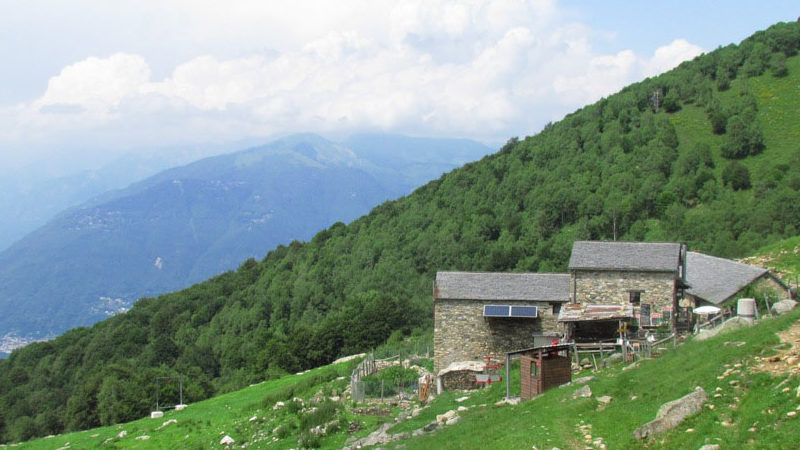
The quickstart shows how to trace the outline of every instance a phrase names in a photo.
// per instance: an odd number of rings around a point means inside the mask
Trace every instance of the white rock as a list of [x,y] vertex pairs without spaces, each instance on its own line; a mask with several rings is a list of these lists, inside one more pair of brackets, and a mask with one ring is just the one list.
[[454,416],[446,421],[445,424],[446,425],[453,425],[457,423],[461,420],[461,417],[459,416]]
[[469,399],[469,396],[465,396],[455,399],[455,401],[460,403]]
[[254,416],[250,418],[249,421],[249,422],[253,422],[257,420],[257,416]]
[[466,410],[470,409],[464,406],[459,406],[457,409],[457,411],[461,412],[464,411],[468,411]]
[[126,436],[128,431],[124,430],[119,433],[118,432],[117,438],[122,438]]
[[223,445],[229,445],[234,443],[235,442],[234,439],[227,435],[226,435],[221,439],[220,444]]
[[188,407],[188,405],[184,404],[177,404],[174,409],[177,411],[181,411]]
[[602,403],[607,404],[611,402],[612,401],[612,397],[610,396],[599,396],[601,397],[597,397],[597,400]]
[[276,410],[285,406],[285,403],[281,401],[277,401],[273,408],[275,410]]
[[150,439],[150,436],[146,435],[141,435],[143,436],[138,436],[134,439],[139,440],[146,440]]
[[162,427],[165,427],[171,424],[176,423],[177,423],[177,420],[175,419],[170,419],[162,424]]
[[451,410],[441,415],[437,415],[436,417],[436,421],[440,423],[445,422],[450,419],[456,416],[457,412],[455,410]]
[[150,417],[153,419],[158,418],[162,418],[164,417],[164,413],[161,411],[152,411]]

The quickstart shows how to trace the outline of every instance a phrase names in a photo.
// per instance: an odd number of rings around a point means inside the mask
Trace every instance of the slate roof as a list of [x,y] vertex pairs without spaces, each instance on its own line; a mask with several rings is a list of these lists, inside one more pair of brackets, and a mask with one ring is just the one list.
[[657,272],[677,272],[681,247],[680,243],[613,242],[594,241],[575,241],[569,263],[569,269],[602,270],[640,271]]
[[749,265],[726,259],[711,256],[695,252],[687,252],[687,282],[692,287],[685,292],[689,294],[715,304],[720,304],[757,279],[767,273],[767,269]]
[[570,297],[570,276],[566,274],[509,273],[464,272],[437,272],[434,288],[434,299],[455,299],[517,301],[568,301]]

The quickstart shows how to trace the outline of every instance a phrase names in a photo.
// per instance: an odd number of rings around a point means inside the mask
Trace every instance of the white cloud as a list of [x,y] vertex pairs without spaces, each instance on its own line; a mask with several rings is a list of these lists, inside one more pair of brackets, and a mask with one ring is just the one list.
[[123,98],[136,94],[140,87],[150,79],[150,68],[142,56],[118,53],[106,58],[90,57],[84,60],[65,67],[59,75],[53,77],[49,80],[46,92],[35,104],[40,107],[59,105],[72,105],[79,106],[92,111],[105,110],[111,107],[118,105]]
[[669,44],[658,48],[651,59],[647,61],[643,72],[645,76],[653,76],[669,70],[677,66],[682,62],[692,59],[702,53],[703,49],[696,45],[692,44],[684,39],[677,39]]
[[[535,132],[542,124],[619,89],[631,82],[667,69],[699,53],[702,49],[680,38],[645,56],[624,49],[611,54],[599,54],[591,44],[604,35],[564,17],[555,1],[503,0],[410,0],[398,3],[386,0],[329,2],[307,0],[294,7],[259,1],[220,2],[197,0],[150,4],[153,23],[168,23],[180,30],[181,39],[168,38],[165,44],[196,40],[203,50],[176,61],[167,70],[157,69],[152,57],[134,52],[89,57],[66,66],[48,81],[46,90],[34,102],[0,109],[0,116],[11,119],[0,125],[0,140],[11,137],[19,144],[31,139],[62,141],[68,136],[94,146],[201,143],[207,141],[226,141],[300,131],[329,132],[380,130],[412,134],[461,136],[496,141]],[[137,17],[138,2],[125,2],[124,12]]]

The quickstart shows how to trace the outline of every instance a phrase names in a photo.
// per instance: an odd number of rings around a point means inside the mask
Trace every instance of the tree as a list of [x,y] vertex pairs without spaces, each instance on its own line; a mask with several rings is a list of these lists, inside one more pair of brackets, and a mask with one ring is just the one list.
[[728,159],[740,159],[760,153],[764,148],[764,140],[763,135],[757,121],[753,120],[747,123],[738,114],[730,118],[728,122],[728,139],[721,147],[721,155]]
[[777,78],[781,78],[788,75],[788,69],[786,63],[786,56],[782,53],[776,53],[772,55],[770,63],[770,70],[773,76]]
[[749,170],[743,165],[736,161],[732,161],[722,170],[722,180],[724,185],[728,185],[734,190],[738,190],[749,189],[751,186]]

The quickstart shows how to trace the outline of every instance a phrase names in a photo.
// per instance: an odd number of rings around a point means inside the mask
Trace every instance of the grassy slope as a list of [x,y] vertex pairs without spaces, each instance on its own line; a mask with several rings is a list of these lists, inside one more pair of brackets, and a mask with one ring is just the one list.
[[[396,433],[417,429],[434,420],[436,415],[463,405],[471,408],[461,414],[463,419],[460,423],[423,437],[397,442],[410,449],[419,448],[551,448],[583,448],[599,438],[609,448],[640,448],[642,443],[632,439],[633,430],[653,418],[661,404],[690,392],[696,386],[702,386],[712,397],[720,387],[722,397],[709,399],[714,409],[707,407],[674,430],[647,442],[648,448],[696,448],[706,442],[722,444],[722,448],[790,448],[798,442],[797,418],[787,416],[800,402],[795,396],[800,376],[774,376],[746,371],[755,356],[768,355],[782,346],[774,333],[787,328],[800,318],[800,309],[787,316],[764,320],[760,326],[724,334],[705,342],[688,342],[676,351],[666,351],[661,358],[643,361],[638,369],[623,371],[620,366],[602,370],[595,381],[589,383],[594,395],[587,399],[573,400],[574,385],[555,389],[539,397],[516,406],[493,406],[505,394],[505,386],[499,384],[470,395],[469,400],[459,403],[454,400],[464,394],[450,391],[439,397],[419,416],[397,425],[389,432]],[[297,446],[297,429],[280,441],[270,442],[275,426],[296,420],[288,413],[262,408],[262,397],[326,369],[320,368],[303,375],[292,375],[194,404],[182,412],[169,411],[163,419],[143,419],[128,423],[23,443],[22,448],[53,448],[69,443],[72,448],[93,448],[112,438],[108,443],[120,448],[136,447],[161,448],[180,446],[184,448],[206,448],[214,446],[227,433],[240,445],[246,442],[257,447],[292,448]],[[348,421],[359,420],[364,428],[355,435],[363,436],[388,418],[348,415]],[[340,448],[349,436],[345,431],[323,438],[321,445],[326,448]],[[744,365],[744,373],[734,373],[722,379],[723,372],[738,363]],[[614,399],[604,410],[599,409],[597,396],[608,395]],[[589,442],[579,429],[580,425],[591,425]],[[776,387],[788,378],[788,392]],[[158,429],[168,419],[176,419],[177,423]],[[308,395],[326,387],[319,384],[309,390]],[[518,390],[518,376],[512,376],[512,386]],[[129,433],[125,438],[115,438],[122,429]],[[724,345],[736,341],[747,342],[742,346]],[[134,439],[141,435],[151,436],[145,441]],[[347,373],[347,367],[339,365],[338,372]],[[340,388],[345,381],[333,381]],[[257,443],[259,435],[268,437]],[[748,431],[755,426],[758,432]]]
[[[642,362],[638,369],[625,371],[619,366],[603,369],[589,385],[594,393],[593,398],[572,400],[576,387],[561,387],[517,406],[493,406],[505,393],[505,384],[499,384],[471,394],[467,402],[455,402],[464,393],[448,392],[440,396],[417,417],[395,425],[390,433],[409,432],[435,420],[436,415],[463,405],[471,408],[462,414],[462,422],[429,435],[399,442],[407,448],[537,448],[582,448],[587,444],[585,433],[592,434],[588,446],[599,437],[608,448],[640,448],[642,443],[632,440],[632,430],[653,418],[661,404],[690,392],[696,386],[702,386],[712,397],[708,407],[674,430],[647,442],[648,448],[695,448],[707,442],[721,444],[723,448],[790,448],[797,443],[799,417],[786,416],[800,405],[796,392],[800,377],[788,374],[776,376],[748,371],[757,356],[769,355],[784,347],[774,333],[788,328],[800,318],[800,308],[787,316],[764,320],[760,326],[724,334],[705,342],[689,341],[677,351],[668,350],[659,358]],[[296,448],[299,430],[295,428],[282,439],[270,443],[272,432],[278,425],[296,422],[296,417],[285,411],[273,411],[262,398],[331,369],[323,367],[302,375],[291,375],[197,403],[180,412],[169,411],[163,419],[144,419],[124,424],[68,434],[24,443],[23,448],[53,448],[69,443],[72,448],[93,448],[112,438],[105,446],[163,448],[178,445],[185,448],[206,448],[217,444],[224,434],[232,435],[238,444],[248,443],[271,448]],[[776,269],[795,274],[800,267],[800,255],[794,252],[800,245],[799,236],[767,247],[754,258],[768,258]],[[354,435],[364,436],[388,418],[348,413],[344,414],[349,422],[358,420],[363,428]],[[315,385],[298,395],[306,399],[320,390],[342,390],[347,381],[336,380]],[[320,445],[327,448],[342,447],[349,435],[343,431],[323,438]],[[614,400],[601,411],[596,397],[610,395]],[[719,378],[737,363],[743,366],[743,371]],[[340,376],[349,374],[349,365],[332,366]],[[518,374],[512,373],[512,394],[519,391]],[[168,419],[176,419],[177,423],[158,429]],[[120,440],[116,435],[125,429],[129,434]],[[724,345],[736,341],[747,342],[742,346]],[[141,435],[151,436],[145,441],[134,439]],[[720,398],[713,398],[717,388],[721,388]],[[592,425],[580,432],[580,425]]]

